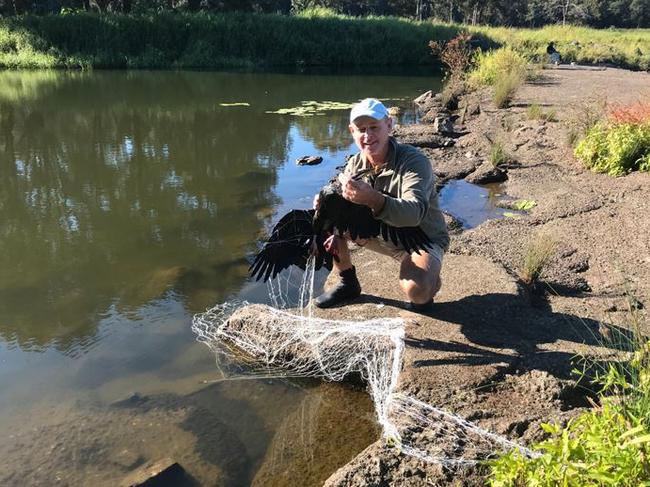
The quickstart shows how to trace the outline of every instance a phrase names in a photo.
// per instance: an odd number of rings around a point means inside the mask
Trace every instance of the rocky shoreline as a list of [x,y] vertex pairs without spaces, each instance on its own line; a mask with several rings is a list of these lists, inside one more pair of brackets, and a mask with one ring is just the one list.
[[[461,100],[455,112],[444,112],[437,97],[429,93],[418,100],[423,115],[419,124],[395,129],[398,140],[418,146],[429,156],[440,184],[457,178],[476,183],[504,180],[504,201],[523,200],[535,202],[534,207],[502,219],[488,221],[469,231],[456,231],[443,267],[443,287],[433,310],[426,315],[405,311],[394,281],[384,276],[397,276],[397,264],[359,248],[354,257],[364,292],[360,299],[342,308],[319,312],[319,316],[341,319],[402,315],[408,321],[404,363],[398,390],[472,421],[481,427],[526,445],[542,438],[539,423],[553,421],[565,422],[588,406],[584,392],[577,387],[571,371],[577,356],[612,355],[604,343],[612,329],[629,325],[629,303],[642,312],[650,296],[650,221],[649,174],[634,173],[619,179],[587,171],[573,158],[566,137],[566,123],[589,101],[605,95],[609,101],[635,101],[648,86],[649,74],[612,69],[601,71],[547,70],[539,81],[523,86],[509,109],[495,109],[487,92],[472,93]],[[410,485],[485,485],[485,472],[479,467],[446,467],[421,461],[387,448],[380,439],[327,479],[325,486]],[[541,235],[556,242],[554,255],[534,289],[521,280],[523,253],[532,240]],[[509,163],[495,168],[489,159],[490,148],[497,141],[513,156]],[[525,109],[534,103],[557,113],[551,120],[529,120]]]

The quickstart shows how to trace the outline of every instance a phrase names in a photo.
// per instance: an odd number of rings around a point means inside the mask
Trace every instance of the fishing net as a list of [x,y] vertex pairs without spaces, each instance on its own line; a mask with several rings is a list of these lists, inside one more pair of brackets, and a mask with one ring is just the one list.
[[501,450],[518,448],[522,453],[533,456],[532,452],[488,431],[484,430],[460,417],[396,392],[404,347],[404,321],[400,318],[382,318],[358,321],[330,320],[313,317],[308,303],[313,291],[313,270],[305,273],[297,290],[298,301],[303,305],[293,312],[280,308],[287,304],[286,297],[293,286],[285,281],[269,284],[269,294],[274,305],[251,305],[245,302],[230,302],[218,305],[202,314],[195,315],[192,327],[198,338],[214,352],[223,379],[246,378],[265,378],[314,377],[332,381],[341,381],[350,376],[360,377],[366,384],[374,402],[376,415],[387,444],[399,448],[404,453],[426,461],[448,465],[471,464]]

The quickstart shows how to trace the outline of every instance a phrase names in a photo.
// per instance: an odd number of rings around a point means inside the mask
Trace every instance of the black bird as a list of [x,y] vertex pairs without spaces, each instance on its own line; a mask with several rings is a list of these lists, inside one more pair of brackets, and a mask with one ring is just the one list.
[[[374,218],[371,208],[345,200],[342,195],[342,186],[338,178],[334,178],[319,192],[319,210],[292,210],[281,218],[272,231],[271,235],[248,269],[255,280],[275,278],[279,272],[294,264],[305,271],[308,258],[313,254],[316,259],[315,266],[316,270],[324,267],[331,271],[333,264],[333,256],[324,249],[324,242],[331,233],[342,237],[347,232],[352,240],[376,238],[380,236],[386,241],[390,241],[395,245],[401,245],[408,253],[426,251],[432,243],[425,233],[418,227],[394,227]],[[352,177],[359,180],[368,175],[372,170],[365,170]]]

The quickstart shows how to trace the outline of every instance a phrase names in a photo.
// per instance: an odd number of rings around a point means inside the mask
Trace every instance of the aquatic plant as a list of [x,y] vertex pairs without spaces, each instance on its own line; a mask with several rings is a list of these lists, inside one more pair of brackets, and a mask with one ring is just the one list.
[[287,108],[282,108],[271,111],[266,111],[266,113],[275,114],[299,116],[304,117],[318,115],[323,115],[325,111],[334,110],[350,110],[354,104],[334,101],[324,101],[320,102],[316,101],[302,101],[300,106]]

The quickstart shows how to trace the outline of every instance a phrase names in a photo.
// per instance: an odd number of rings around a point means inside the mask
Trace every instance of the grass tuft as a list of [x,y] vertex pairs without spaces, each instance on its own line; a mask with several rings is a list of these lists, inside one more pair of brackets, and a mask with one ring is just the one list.
[[523,82],[523,79],[519,73],[514,72],[510,72],[497,80],[494,86],[493,100],[497,108],[507,108],[512,101],[517,90]]
[[548,263],[553,256],[557,246],[556,240],[549,236],[544,234],[539,234],[529,242],[525,250],[524,258],[520,274],[522,281],[529,285],[536,283],[539,279]]
[[492,166],[497,167],[508,164],[514,161],[512,157],[501,142],[496,142],[492,145],[490,153],[489,160]]

